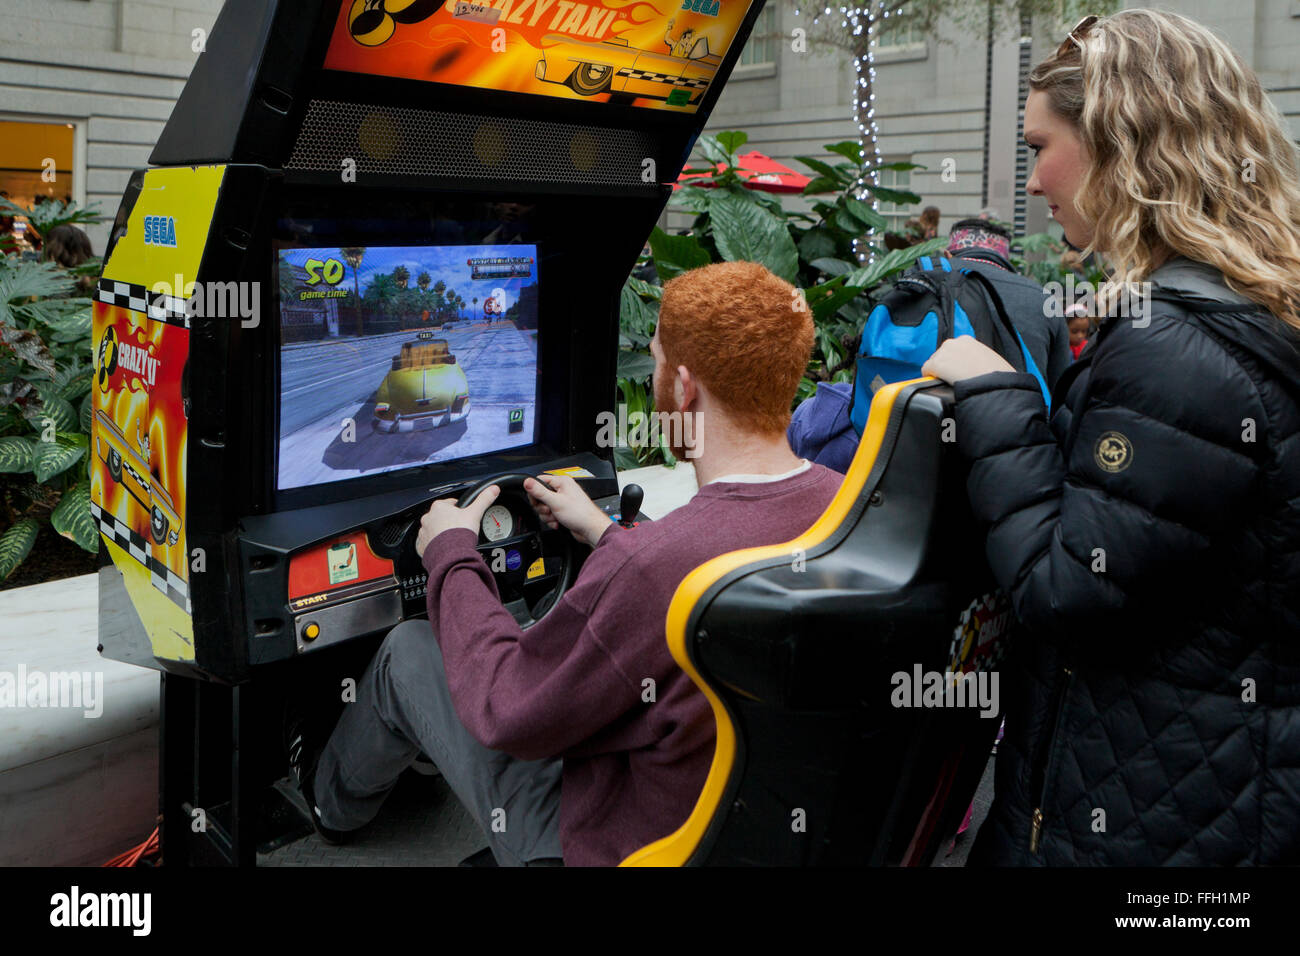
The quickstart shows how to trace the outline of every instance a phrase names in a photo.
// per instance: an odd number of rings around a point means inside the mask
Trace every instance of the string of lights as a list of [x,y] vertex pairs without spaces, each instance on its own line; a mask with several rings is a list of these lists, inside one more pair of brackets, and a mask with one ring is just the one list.
[[[855,196],[875,209],[877,205],[874,196],[865,187],[878,184],[878,173],[875,169],[882,161],[879,145],[879,132],[875,112],[875,89],[876,73],[873,54],[873,42],[891,13],[892,4],[885,0],[877,0],[864,5],[842,5],[833,9],[828,6],[812,11],[812,24],[817,25],[823,18],[830,19],[837,13],[841,17],[840,28],[849,31],[854,39],[852,46],[856,76],[853,102],[855,123],[860,144],[859,157],[871,171],[858,179],[854,186]],[[854,252],[860,264],[869,262],[872,257],[865,239],[854,238]],[[795,6],[796,17],[801,15],[801,7]]]

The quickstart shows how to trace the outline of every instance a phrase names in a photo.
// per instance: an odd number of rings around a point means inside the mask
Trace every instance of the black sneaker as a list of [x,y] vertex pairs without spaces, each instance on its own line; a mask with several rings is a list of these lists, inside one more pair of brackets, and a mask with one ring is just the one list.
[[340,831],[326,827],[323,823],[315,800],[313,786],[315,773],[326,738],[322,738],[309,714],[290,703],[286,707],[284,726],[284,745],[292,776],[307,806],[313,827],[324,842],[333,845],[342,845],[349,842],[354,835],[353,831]]

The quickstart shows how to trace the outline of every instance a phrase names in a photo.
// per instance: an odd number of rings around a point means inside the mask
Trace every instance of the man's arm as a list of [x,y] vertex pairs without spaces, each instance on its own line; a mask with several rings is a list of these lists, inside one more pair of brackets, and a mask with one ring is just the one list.
[[[525,760],[557,756],[612,723],[640,702],[640,681],[624,673],[591,628],[593,614],[601,614],[604,625],[618,629],[617,608],[592,609],[617,566],[598,557],[609,549],[598,547],[571,588],[542,620],[524,632],[502,605],[493,576],[476,549],[477,533],[458,527],[438,534],[423,556],[429,575],[427,598],[429,618],[442,650],[453,704],[465,727],[484,745]],[[601,545],[615,538],[617,533],[605,533]]]

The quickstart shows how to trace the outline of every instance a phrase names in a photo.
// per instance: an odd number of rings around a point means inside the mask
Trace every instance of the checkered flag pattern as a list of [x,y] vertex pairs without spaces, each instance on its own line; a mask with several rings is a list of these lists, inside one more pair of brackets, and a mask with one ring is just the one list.
[[1016,620],[1008,592],[998,589],[980,597],[964,610],[954,631],[948,657],[950,670],[954,672],[992,672],[999,669],[1007,654],[1016,625]]
[[191,327],[187,311],[187,300],[181,297],[149,292],[144,286],[110,279],[100,279],[97,288],[97,301],[146,314],[150,319],[186,328]]
[[709,80],[701,78],[688,78],[650,71],[631,69],[620,69],[617,74],[630,79],[664,83],[675,86],[702,90],[708,88]]
[[98,504],[92,501],[91,506],[92,515],[101,533],[109,540],[115,543],[149,571],[152,585],[189,614],[193,613],[186,580],[154,557],[145,536],[131,529],[116,516],[105,512]]

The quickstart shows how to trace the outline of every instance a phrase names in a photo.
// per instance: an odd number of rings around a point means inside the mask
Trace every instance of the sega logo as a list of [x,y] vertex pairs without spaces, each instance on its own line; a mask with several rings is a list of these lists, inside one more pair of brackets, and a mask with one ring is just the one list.
[[144,216],[144,244],[172,247],[177,247],[175,222],[173,217],[159,216]]

